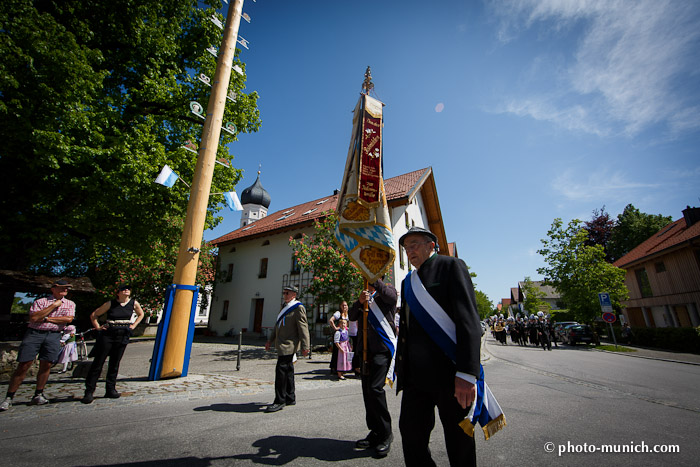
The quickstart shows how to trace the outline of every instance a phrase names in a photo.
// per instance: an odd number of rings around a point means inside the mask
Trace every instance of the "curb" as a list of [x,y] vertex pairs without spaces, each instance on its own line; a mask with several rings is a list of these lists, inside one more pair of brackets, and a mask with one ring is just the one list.
[[618,355],[644,359],[662,361],[667,362],[684,364],[689,365],[700,366],[700,363],[696,362],[692,362],[681,360],[669,359],[660,357],[656,357],[640,355],[635,355],[631,352],[617,352],[608,350],[598,349],[592,349],[590,350]]

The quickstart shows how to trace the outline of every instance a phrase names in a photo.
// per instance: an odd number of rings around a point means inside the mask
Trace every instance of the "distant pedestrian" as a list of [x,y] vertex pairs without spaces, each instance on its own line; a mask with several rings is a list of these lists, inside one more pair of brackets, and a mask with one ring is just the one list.
[[[328,322],[329,326],[330,326],[332,335],[334,335],[339,329],[338,323],[340,319],[348,319],[348,305],[346,301],[342,301],[340,306],[340,310],[335,312],[331,317]],[[338,354],[338,349],[334,344],[332,347],[332,351],[331,360],[329,366],[331,374],[332,375],[336,374]]]
[[285,305],[277,316],[277,320],[270,337],[265,346],[266,350],[270,349],[273,343],[277,351],[278,357],[275,374],[275,401],[265,409],[267,413],[277,412],[288,405],[296,405],[296,400],[294,378],[294,367],[293,360],[297,350],[301,347],[304,356],[308,355],[310,348],[310,340],[305,307],[297,300],[298,290],[296,286],[284,286],[283,293]]
[[67,325],[64,329],[61,339],[61,349],[57,364],[63,364],[63,369],[58,373],[64,373],[72,367],[72,362],[77,361],[78,358],[75,333],[76,329],[74,325]]
[[[116,390],[116,382],[120,363],[133,331],[143,318],[144,314],[140,305],[131,295],[132,289],[130,285],[122,285],[117,290],[117,298],[105,303],[90,314],[90,319],[94,329],[99,331],[93,351],[94,358],[87,375],[85,385],[85,393],[81,403],[88,404],[93,402],[96,385],[107,357],[109,357],[108,369],[106,379],[106,389],[105,398],[119,398],[121,394]],[[98,317],[106,314],[106,324],[99,325]],[[131,318],[136,313],[136,320],[132,323]]]
[[621,332],[622,339],[625,344],[631,344],[633,333],[629,323],[625,323],[622,327]]
[[340,319],[338,327],[339,329],[334,336],[334,345],[338,351],[336,371],[339,380],[345,380],[343,373],[352,370],[350,357],[349,359],[350,347],[347,324],[347,319]]

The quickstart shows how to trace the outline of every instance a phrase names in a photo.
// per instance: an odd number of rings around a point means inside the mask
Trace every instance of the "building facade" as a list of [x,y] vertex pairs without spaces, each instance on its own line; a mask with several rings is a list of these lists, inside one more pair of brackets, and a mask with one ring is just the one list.
[[[338,304],[315,304],[313,298],[304,293],[312,277],[311,271],[300,270],[294,259],[289,239],[314,234],[314,220],[324,218],[329,210],[335,210],[338,200],[337,193],[295,206],[285,208],[256,220],[246,217],[246,223],[239,228],[212,241],[219,249],[219,276],[216,282],[209,319],[209,329],[220,335],[242,331],[259,333],[264,336],[269,332],[283,303],[282,286],[295,285],[301,289],[299,300],[306,306],[311,333],[314,337],[320,338],[329,313],[337,309]],[[442,255],[456,250],[456,246],[447,244],[432,168],[426,168],[384,180],[394,236],[396,240],[412,226],[426,227],[436,234],[439,244],[444,246]],[[394,264],[386,279],[400,289],[400,283],[411,268],[403,249],[399,247]],[[255,212],[256,203],[249,203],[251,212]],[[357,297],[346,297],[349,302]]]
[[688,208],[683,211],[684,217],[668,225],[618,260],[613,264],[626,271],[625,283],[629,291],[629,299],[621,303],[625,306],[624,315],[632,327],[700,327],[700,208]]

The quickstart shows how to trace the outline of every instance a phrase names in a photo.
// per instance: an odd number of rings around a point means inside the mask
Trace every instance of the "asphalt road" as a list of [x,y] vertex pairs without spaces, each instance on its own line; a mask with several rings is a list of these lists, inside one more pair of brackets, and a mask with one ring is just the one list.
[[[366,435],[360,385],[356,379],[336,382],[327,379],[327,355],[316,354],[312,360],[302,359],[297,364],[297,405],[269,415],[262,411],[273,398],[274,355],[266,354],[259,345],[246,346],[240,372],[236,370],[236,349],[222,344],[194,344],[189,377],[165,382],[145,382],[152,342],[131,343],[124,358],[118,386],[125,394],[120,400],[98,399],[89,407],[60,394],[81,392],[81,382],[50,382],[51,405],[34,408],[21,403],[0,416],[0,447],[3,465],[126,465],[130,466],[289,465],[403,465],[398,419],[400,399],[389,389],[388,402],[394,419],[395,443],[387,459],[373,459],[370,452],[353,450],[354,441]],[[700,387],[700,366],[640,359],[579,348],[562,348],[547,352],[534,348],[502,347],[489,338],[485,348],[485,378],[506,413],[508,426],[487,441],[477,432],[477,448],[479,465],[594,465],[611,466],[696,465],[700,454],[697,439],[700,432],[700,409],[694,388]],[[652,449],[657,445],[677,445],[680,453],[629,453],[587,452],[593,449]],[[430,444],[437,465],[447,465],[439,418]]]

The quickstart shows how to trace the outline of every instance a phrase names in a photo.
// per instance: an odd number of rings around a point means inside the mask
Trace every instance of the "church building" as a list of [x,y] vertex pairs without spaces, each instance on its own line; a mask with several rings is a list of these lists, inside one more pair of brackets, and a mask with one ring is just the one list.
[[[242,330],[266,335],[274,325],[277,314],[283,305],[282,288],[287,285],[294,285],[300,288],[300,300],[307,309],[309,326],[312,337],[321,338],[323,326],[327,321],[328,313],[334,312],[339,304],[314,304],[314,298],[304,293],[312,276],[312,271],[302,270],[296,262],[289,241],[290,237],[301,238],[302,234],[314,235],[314,220],[324,218],[329,210],[335,210],[338,202],[338,192],[294,206],[287,207],[268,215],[271,198],[260,182],[260,172],[255,183],[240,194],[243,211],[239,228],[212,241],[219,250],[219,269],[209,319],[209,329],[220,335],[230,332],[237,333]],[[441,254],[457,254],[454,244],[447,244],[432,168],[428,167],[384,180],[386,194],[394,237],[398,240],[412,225],[427,228],[437,236]],[[401,282],[411,268],[404,251],[400,246],[393,266],[389,271],[385,281],[394,284],[399,292]],[[347,297],[351,304],[357,297]]]

